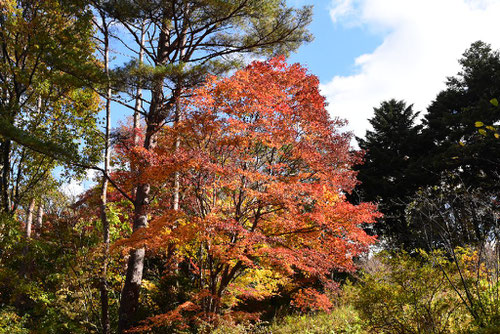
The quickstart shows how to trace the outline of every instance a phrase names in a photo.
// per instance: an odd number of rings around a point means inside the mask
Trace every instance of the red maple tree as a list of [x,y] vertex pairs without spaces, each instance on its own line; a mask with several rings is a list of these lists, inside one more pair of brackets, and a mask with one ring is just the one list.
[[[137,178],[147,178],[154,189],[150,226],[119,242],[119,246],[138,247],[146,246],[150,250],[167,249],[174,271],[179,263],[186,263],[197,291],[192,300],[165,314],[151,318],[149,324],[164,324],[176,319],[186,310],[208,319],[214,319],[218,314],[227,313],[245,298],[263,298],[276,292],[279,285],[292,284],[291,276],[298,274],[316,279],[328,286],[331,272],[356,270],[352,260],[376,240],[367,234],[360,225],[373,222],[378,215],[373,204],[352,205],[346,201],[344,194],[352,190],[357,181],[351,167],[360,161],[360,155],[350,151],[350,134],[337,131],[344,121],[330,118],[318,89],[318,79],[298,64],[288,65],[280,56],[266,62],[255,62],[228,78],[209,77],[204,86],[192,91],[189,98],[182,102],[183,118],[176,126],[168,127],[158,134],[155,148],[146,152],[126,141],[116,150],[124,166],[136,166],[118,173],[121,185],[131,187],[138,182]],[[315,309],[331,307],[323,293],[308,287],[296,293],[295,305],[314,305]],[[180,210],[172,210],[172,179],[176,172],[180,177]],[[140,171],[132,174],[126,170]]]

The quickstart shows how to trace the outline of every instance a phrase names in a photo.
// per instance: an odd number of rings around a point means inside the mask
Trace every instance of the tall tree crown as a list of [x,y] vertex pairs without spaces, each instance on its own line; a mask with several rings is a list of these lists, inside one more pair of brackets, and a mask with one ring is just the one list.
[[[195,269],[185,274],[195,277],[197,295],[191,301],[191,306],[205,314],[230,312],[247,298],[262,298],[261,291],[246,286],[255,286],[257,277],[264,274],[271,284],[293,279],[294,275],[305,275],[329,288],[333,283],[329,278],[333,271],[354,271],[354,257],[375,241],[360,228],[363,223],[371,223],[377,215],[373,205],[365,203],[355,206],[345,200],[344,192],[350,191],[355,183],[355,174],[350,168],[359,158],[349,151],[350,136],[336,131],[343,121],[330,119],[325,107],[325,102],[318,90],[318,80],[298,65],[288,65],[280,58],[265,62],[256,62],[226,79],[209,78],[205,85],[195,90],[185,102],[185,119],[173,128],[167,128],[159,134],[157,146],[148,152],[125,144],[119,154],[126,164],[139,164],[146,169],[141,177],[148,178],[157,199],[151,223],[147,229],[134,233],[130,239],[122,241],[121,245],[145,245],[152,249],[175,249],[180,262],[193,263]],[[160,187],[177,171],[182,179],[180,211],[171,210],[167,204],[172,193]],[[329,308],[321,291],[311,289],[307,292],[317,308]],[[124,170],[120,174],[125,185],[132,185],[137,176]],[[154,317],[151,321],[167,321],[177,313],[171,312],[161,317]],[[174,140],[182,137],[179,149],[174,153]],[[278,292],[273,290],[266,292],[271,295]],[[297,303],[303,296],[297,293]]]
[[487,124],[494,124],[500,120],[500,114],[497,108],[490,103],[491,99],[500,97],[500,53],[491,49],[490,45],[479,41],[472,44],[460,60],[463,69],[455,76],[448,78],[446,89],[439,94],[429,107],[424,119],[425,129],[424,136],[426,141],[431,143],[428,162],[429,167],[438,175],[444,171],[452,172],[460,174],[466,184],[480,184],[485,182],[485,176],[496,177],[498,167],[498,155],[500,148],[498,141],[494,138],[484,137],[478,133],[475,123],[481,121]]

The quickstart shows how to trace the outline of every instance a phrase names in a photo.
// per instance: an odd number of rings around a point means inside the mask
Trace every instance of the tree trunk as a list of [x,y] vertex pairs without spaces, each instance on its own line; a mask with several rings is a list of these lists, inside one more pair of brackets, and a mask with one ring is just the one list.
[[[139,127],[140,119],[140,114],[142,107],[142,89],[140,85],[138,85],[136,95],[133,120],[134,136],[134,144],[138,146],[138,139],[137,132]],[[144,47],[145,29],[144,22],[142,22],[141,27],[141,35],[139,55],[139,64],[143,64],[144,52]]]
[[[177,171],[175,171],[174,178],[174,183],[173,206],[173,210],[177,211],[179,210],[180,200],[180,173]],[[175,113],[174,126],[177,126],[182,120],[182,114],[181,107],[179,101],[176,101],[175,108]],[[178,136],[176,136],[175,143],[175,153],[177,153],[181,143],[181,138]]]
[[[119,314],[119,334],[132,327],[135,321],[135,315],[138,307],[139,295],[143,275],[145,251],[145,248],[141,248],[130,251],[125,282],[121,295]],[[136,231],[147,226],[147,215],[150,187],[146,183],[137,187],[134,218],[133,231]]]
[[[108,181],[106,177],[103,177],[102,185],[101,200],[101,219],[103,227],[103,241],[104,245],[103,256],[103,263],[101,281],[101,315],[102,333],[107,334],[110,332],[108,296],[108,291],[107,270],[109,259],[109,248],[110,244],[109,229],[109,221],[107,215],[107,195]],[[105,161],[109,166],[109,156]],[[108,148],[107,146],[106,150],[107,152]]]
[[35,207],[35,200],[36,199],[32,198],[29,205],[27,212],[27,216],[25,230],[25,235],[26,239],[30,239],[31,237],[32,227],[33,219],[33,215]]
[[109,303],[108,290],[107,271],[109,260],[109,249],[110,243],[109,228],[109,221],[107,215],[107,195],[108,181],[107,176],[109,172],[110,162],[110,132],[111,128],[110,117],[110,106],[112,94],[109,79],[109,38],[108,27],[105,15],[101,12],[102,24],[102,30],[104,37],[104,68],[107,79],[108,80],[106,92],[106,103],[105,110],[106,114],[105,121],[105,140],[104,163],[104,174],[102,178],[101,201],[100,215],[103,228],[103,241],[104,245],[102,270],[101,277],[101,319],[102,333],[107,334],[110,332],[109,313]]
[[32,261],[28,255],[31,236],[32,231],[33,215],[35,207],[35,200],[36,199],[32,198],[29,205],[27,212],[25,231],[26,244],[23,250],[24,264],[21,268],[20,273],[21,277],[27,277],[31,270],[32,265]]
[[9,186],[10,176],[11,161],[10,160],[11,148],[12,144],[10,140],[5,140],[1,146],[2,150],[1,155],[2,153],[2,164],[1,187],[1,194],[0,192],[1,200],[1,210],[6,213],[11,213],[10,209]]
[[36,224],[35,229],[36,227],[37,234],[40,234],[41,232],[42,227],[43,223],[43,217],[44,213],[43,204],[41,201],[38,208]]
[[[144,266],[145,248],[140,248],[131,251],[128,263],[126,277],[121,296],[119,312],[119,324],[118,328],[119,334],[132,327],[135,321],[136,312],[138,308],[139,294],[142,281]],[[146,131],[143,146],[147,151],[155,147],[155,135],[166,116],[165,111],[169,106],[165,104],[163,96],[163,82],[164,78],[159,78],[155,83],[151,91],[151,102],[149,108],[149,112],[146,118]],[[137,185],[135,192],[133,232],[143,228],[147,227],[147,216],[149,208],[150,185],[146,183]],[[168,43],[168,38],[169,30],[167,26],[168,22],[164,22],[159,36],[158,45],[158,57],[157,65],[165,65],[167,58],[165,51]]]
[[[135,315],[138,308],[139,294],[142,281],[144,266],[145,248],[138,248],[130,252],[127,268],[125,283],[122,291],[119,312],[119,334],[132,327],[136,321]],[[162,88],[162,83],[158,83],[152,93],[152,98],[149,115],[146,121],[147,125],[145,138],[143,146],[147,150],[153,149],[155,143],[154,137],[158,127],[158,120],[160,112]],[[134,204],[134,210],[133,233],[142,228],[147,227],[147,216],[149,208],[150,185],[146,183],[137,186]]]
[[[133,325],[136,311],[137,311],[140,288],[142,281],[144,266],[145,248],[132,250],[129,256],[125,283],[121,295],[119,314],[119,324],[118,331],[121,333]],[[134,207],[135,209],[134,214],[133,231],[147,226],[147,213],[149,198],[149,185],[139,185],[134,190],[135,198]],[[142,108],[142,89],[138,86],[134,111],[133,125],[134,129],[134,144],[139,145],[139,138],[137,135],[140,119],[140,111]],[[141,43],[139,53],[139,63],[143,62],[144,49],[143,51],[145,34],[144,27],[144,23],[141,26]],[[152,92],[153,98],[150,108],[150,116],[155,113],[158,103],[154,104],[153,101],[158,100],[162,93],[161,90],[156,93]],[[144,147],[148,149],[151,147],[153,140],[152,133],[143,143]],[[149,121],[147,132],[152,132],[152,126]]]
[[[128,263],[125,283],[121,295],[121,299],[119,313],[119,334],[130,328],[134,325],[136,312],[138,308],[139,294],[142,281],[144,266],[145,248],[140,248],[131,251]],[[174,88],[167,104],[163,96],[164,78],[160,78],[154,83],[151,93],[151,101],[148,114],[146,118],[146,129],[143,147],[147,150],[153,149],[155,145],[155,136],[161,125],[171,110],[175,106],[180,94],[180,87]],[[146,183],[137,185],[134,206],[134,216],[133,231],[135,232],[140,229],[147,227],[147,215],[149,210],[150,192],[150,185]],[[168,47],[168,39],[169,29],[166,20],[162,23],[162,28],[159,36],[157,53],[158,57],[156,64],[162,66],[166,64],[168,60],[168,56],[166,51]]]

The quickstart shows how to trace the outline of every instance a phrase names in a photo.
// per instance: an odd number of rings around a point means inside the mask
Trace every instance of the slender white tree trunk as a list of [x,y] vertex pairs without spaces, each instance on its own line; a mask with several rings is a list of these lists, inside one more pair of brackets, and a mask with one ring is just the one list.
[[43,222],[44,210],[42,201],[40,201],[38,208],[36,224],[35,227],[38,234],[40,234],[43,226]]
[[33,220],[33,215],[35,208],[35,200],[36,199],[32,198],[29,205],[27,212],[27,216],[25,230],[25,235],[26,239],[30,239],[31,237],[32,228]]

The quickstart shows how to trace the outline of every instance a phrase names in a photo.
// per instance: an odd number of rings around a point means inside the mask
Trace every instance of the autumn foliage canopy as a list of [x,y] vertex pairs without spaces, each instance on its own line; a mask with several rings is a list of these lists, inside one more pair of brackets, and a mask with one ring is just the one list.
[[[331,306],[324,293],[335,284],[329,280],[332,272],[355,270],[353,260],[376,240],[364,232],[360,225],[373,222],[378,215],[373,204],[352,205],[345,200],[344,194],[351,191],[356,183],[355,173],[350,169],[361,157],[349,150],[350,134],[337,131],[344,121],[330,118],[318,89],[318,79],[298,64],[287,65],[281,57],[265,62],[255,62],[228,78],[209,77],[201,88],[193,90],[181,104],[183,118],[176,125],[164,128],[157,136],[154,148],[147,151],[133,145],[132,136],[125,135],[117,149],[118,161],[124,168],[115,172],[121,186],[131,192],[134,185],[147,179],[152,188],[151,222],[148,228],[139,230],[129,238],[119,241],[115,247],[146,247],[149,251],[167,254],[170,272],[186,276],[196,288],[188,301],[165,314],[150,318],[151,323],[167,323],[187,312],[202,319],[213,319],[222,314],[229,314],[248,298],[261,299],[276,293],[285,286],[294,291],[292,304],[300,308],[327,309]],[[180,210],[173,210],[173,181],[176,174],[180,181]],[[293,286],[297,276],[320,282],[321,289]]]

